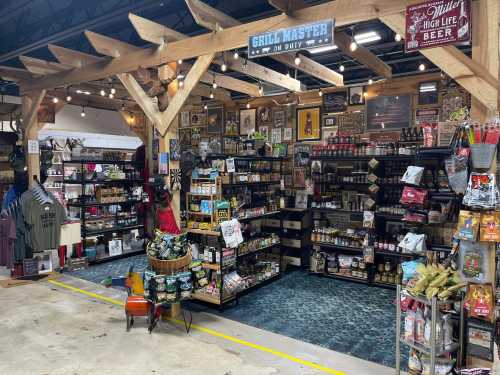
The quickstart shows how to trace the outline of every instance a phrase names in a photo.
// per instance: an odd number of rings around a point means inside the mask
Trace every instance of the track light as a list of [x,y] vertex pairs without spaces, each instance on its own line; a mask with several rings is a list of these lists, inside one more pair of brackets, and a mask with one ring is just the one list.
[[424,63],[420,63],[419,68],[418,66],[419,71],[425,71],[426,69],[426,65]]
[[85,107],[82,106],[81,114],[80,112],[81,117],[85,117],[86,115],[85,111]]
[[106,97],[106,93],[104,89],[101,89],[100,91],[100,95],[104,97],[105,95]]
[[247,103],[246,106],[247,109],[250,109],[250,103]]
[[116,94],[116,89],[112,86],[110,90],[111,94],[114,94],[112,95]]
[[71,102],[72,98],[69,94],[66,98],[67,103],[68,102]]
[[295,57],[294,63],[296,64],[294,65],[298,65],[296,66],[300,65],[301,61],[301,59],[298,53],[297,53]]
[[350,51],[354,52],[355,51],[356,51],[358,47],[357,43],[353,40],[352,40],[349,46]]
[[322,89],[320,87],[318,94],[321,98],[323,95]]
[[343,66],[342,64],[339,66],[339,70],[340,72],[344,72],[345,70],[344,64]]
[[394,39],[396,40],[394,41],[400,42],[402,40],[402,36],[398,33],[396,33]]
[[370,77],[368,81],[369,86],[370,85],[373,84],[373,79]]
[[212,90],[210,93],[210,99],[214,99],[214,94]]
[[236,60],[239,58],[239,54],[237,50],[236,50],[233,55],[233,59]]
[[54,97],[52,100],[54,104],[57,104],[59,100],[57,97]]

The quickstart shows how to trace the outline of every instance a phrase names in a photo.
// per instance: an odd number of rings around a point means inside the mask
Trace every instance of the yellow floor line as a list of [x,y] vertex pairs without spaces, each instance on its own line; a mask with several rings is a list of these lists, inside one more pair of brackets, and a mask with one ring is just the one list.
[[[277,356],[302,365],[334,375],[347,375],[345,372],[339,371],[317,364],[313,362],[301,359],[276,350],[228,335],[219,332],[211,329],[194,324],[190,327],[195,330],[239,344],[248,347]],[[74,292],[84,294],[84,295],[120,306],[124,306],[123,302],[75,287],[59,281],[53,280],[49,280],[47,281],[53,284],[68,289]],[[184,325],[184,322],[178,319],[168,318],[168,320],[178,324]]]

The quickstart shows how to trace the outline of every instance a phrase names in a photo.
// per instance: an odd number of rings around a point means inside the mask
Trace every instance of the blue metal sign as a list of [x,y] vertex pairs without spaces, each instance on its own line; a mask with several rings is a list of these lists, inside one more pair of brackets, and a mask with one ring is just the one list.
[[248,58],[254,58],[269,55],[289,52],[326,46],[332,46],[334,43],[333,36],[335,21],[331,19],[288,28],[257,34],[249,37],[248,48]]

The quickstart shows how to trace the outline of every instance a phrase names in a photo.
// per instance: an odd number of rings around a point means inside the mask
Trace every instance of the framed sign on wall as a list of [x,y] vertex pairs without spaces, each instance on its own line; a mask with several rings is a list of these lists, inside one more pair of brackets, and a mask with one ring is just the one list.
[[406,128],[410,127],[412,119],[411,94],[402,94],[404,95],[390,96],[379,96],[367,101],[366,111],[367,111],[366,120],[367,118],[366,125],[367,131],[380,131]]
[[345,112],[347,109],[347,91],[341,91],[337,92],[327,93],[323,94],[323,113],[334,113]]
[[321,107],[299,108],[297,110],[296,121],[296,125],[297,141],[304,141],[321,140]]

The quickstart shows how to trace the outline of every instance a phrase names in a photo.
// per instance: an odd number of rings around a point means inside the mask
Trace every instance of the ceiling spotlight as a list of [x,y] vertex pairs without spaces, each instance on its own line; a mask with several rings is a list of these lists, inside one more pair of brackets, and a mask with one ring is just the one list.
[[110,99],[113,99],[114,97],[113,93],[110,93],[109,96]]
[[235,51],[233,55],[233,59],[236,60],[239,58],[239,55],[238,51]]
[[246,106],[247,109],[250,109],[250,103],[247,103]]
[[368,83],[369,85],[373,84],[373,79],[371,78],[369,78]]
[[418,68],[420,72],[421,71],[425,71],[426,69],[426,67],[424,63],[421,63]]
[[295,57],[294,63],[296,64],[294,65],[298,65],[296,66],[300,65],[301,61],[301,59],[298,53],[297,53]]
[[343,66],[342,64],[339,66],[339,70],[340,72],[344,72],[345,70],[344,64]]
[[214,99],[214,94],[212,90],[210,93],[210,99]]
[[398,33],[396,33],[394,39],[396,40],[394,41],[400,42],[402,40],[402,36]]
[[66,98],[66,101],[69,102],[73,99],[72,98],[69,94]]
[[204,106],[205,111],[206,110],[208,109],[208,105],[206,103]]
[[221,71],[224,72],[227,70],[227,66],[225,61],[224,60],[221,66]]
[[183,61],[184,60],[180,59],[177,61],[180,66],[183,62]]
[[54,104],[58,103],[59,99],[56,97],[55,96],[52,100]]
[[323,95],[322,89],[320,87],[318,94],[321,98]]
[[105,95],[106,97],[106,93],[104,89],[101,89],[100,91],[100,95],[104,97]]
[[353,40],[352,40],[349,46],[350,51],[354,52],[355,51],[356,51],[358,47],[357,43]]
[[80,117],[85,117],[86,116],[85,109],[83,106],[80,114],[82,116]]

